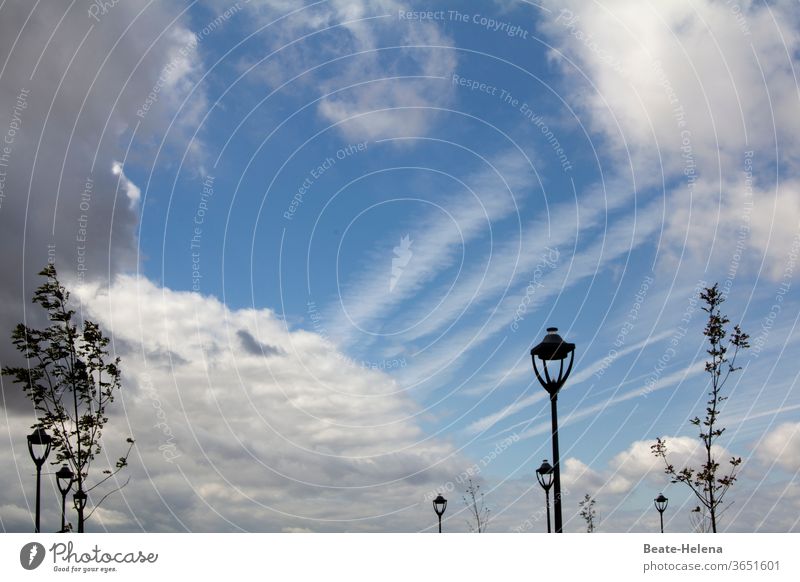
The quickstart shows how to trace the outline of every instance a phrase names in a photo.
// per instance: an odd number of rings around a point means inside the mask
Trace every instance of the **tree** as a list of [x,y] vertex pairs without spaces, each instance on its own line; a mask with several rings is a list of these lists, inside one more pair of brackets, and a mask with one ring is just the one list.
[[[725,301],[716,284],[699,293],[704,305],[702,309],[709,315],[703,333],[709,345],[706,351],[711,358],[705,362],[705,370],[710,376],[710,389],[704,419],[696,417],[689,422],[700,429],[699,437],[704,448],[705,460],[699,468],[685,467],[679,470],[667,460],[667,441],[659,437],[651,448],[654,454],[665,461],[665,473],[671,476],[671,482],[686,484],[699,501],[702,509],[697,511],[701,529],[707,517],[712,532],[716,533],[719,509],[727,492],[736,480],[738,469],[742,461],[741,457],[733,457],[728,461],[729,469],[723,472],[711,448],[726,429],[718,425],[720,407],[727,397],[722,395],[722,389],[732,373],[742,369],[734,365],[740,350],[749,348],[748,337],[737,324],[726,343],[728,318],[720,312],[720,305]],[[729,348],[733,351],[728,358]]]
[[587,529],[587,533],[594,533],[596,526],[596,520],[598,519],[597,512],[595,509],[596,500],[587,493],[582,501],[579,502],[580,512],[580,516],[586,521]]
[[[89,494],[113,478],[126,466],[134,441],[128,437],[126,454],[116,461],[115,466],[102,471],[102,477],[88,485],[92,463],[101,451],[102,433],[108,420],[107,407],[113,402],[115,393],[121,389],[119,358],[110,359],[107,349],[109,339],[105,337],[97,323],[87,320],[79,328],[74,310],[69,308],[69,293],[58,279],[55,267],[51,264],[39,273],[47,280],[34,292],[33,301],[44,309],[51,324],[42,330],[18,324],[12,333],[12,342],[25,358],[27,365],[23,367],[4,367],[1,373],[13,377],[14,382],[20,384],[33,403],[38,417],[32,428],[42,428],[50,432],[55,459],[52,464],[67,463],[75,475],[77,490],[91,501]],[[78,532],[83,533],[85,523],[108,496],[126,485],[128,481],[103,495],[90,506],[78,507]]]
[[467,522],[470,528],[473,533],[485,533],[488,525],[490,511],[485,505],[484,493],[480,491],[480,485],[475,484],[469,478],[465,494],[462,498],[466,506],[470,513],[470,518]]

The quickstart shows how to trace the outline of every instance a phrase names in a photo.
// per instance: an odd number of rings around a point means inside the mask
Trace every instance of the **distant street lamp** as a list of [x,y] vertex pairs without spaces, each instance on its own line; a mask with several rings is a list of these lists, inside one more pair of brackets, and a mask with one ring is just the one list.
[[546,459],[545,459],[540,467],[536,471],[537,480],[545,492],[546,498],[547,526],[547,532],[551,533],[550,507],[549,496],[549,490],[553,483],[553,468]]
[[[553,471],[555,531],[562,534],[561,492],[560,481],[560,460],[558,442],[557,407],[557,395],[569,376],[573,365],[575,344],[565,342],[557,333],[558,329],[550,326],[543,341],[531,350],[531,355],[535,374],[540,383],[550,396],[551,408],[552,442],[554,464]],[[558,376],[551,376],[551,372],[548,368],[548,362],[559,362]],[[537,357],[541,361],[542,373],[537,366]],[[564,362],[569,356],[569,362],[565,369]]]
[[65,509],[66,501],[66,497],[70,490],[74,481],[74,474],[67,465],[63,465],[55,474],[58,488],[62,496],[61,519],[61,531],[63,534],[66,530]]
[[660,527],[661,533],[664,533],[663,514],[666,509],[668,505],[668,499],[661,493],[658,497],[654,499],[654,504],[660,516]]
[[[73,496],[73,500],[74,506],[80,517],[82,515],[87,503],[87,495],[84,491],[79,489]],[[83,528],[82,529],[80,522],[78,532],[83,534]]]
[[441,523],[442,517],[446,509],[447,504],[447,500],[440,494],[433,500],[433,506],[434,510],[438,517],[439,533],[442,533]]
[[36,486],[35,529],[36,534],[40,532],[40,500],[41,478],[41,469],[51,451],[52,437],[48,435],[44,428],[38,427],[29,435],[27,435],[27,441],[29,453],[36,466]]

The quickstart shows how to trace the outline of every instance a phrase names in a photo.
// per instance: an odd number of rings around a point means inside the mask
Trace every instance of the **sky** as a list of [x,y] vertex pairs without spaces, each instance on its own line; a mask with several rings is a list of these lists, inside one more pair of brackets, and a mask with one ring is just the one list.
[[[665,437],[674,465],[698,464],[697,429],[688,421],[705,411],[708,387],[700,291],[716,282],[726,298],[721,310],[751,336],[726,387],[717,458],[743,457],[741,470],[719,518],[722,532],[800,532],[800,401],[798,394],[800,211],[800,84],[800,11],[795,0],[605,0],[459,2],[228,0],[36,3],[8,0],[0,3],[0,232],[4,276],[0,281],[0,326],[9,334],[18,321],[40,326],[42,317],[30,300],[43,265],[54,262],[80,317],[99,322],[121,360],[123,387],[114,404],[95,466],[98,472],[119,456],[129,435],[137,441],[115,494],[103,501],[86,527],[91,531],[433,532],[437,522],[430,501],[441,492],[448,500],[444,531],[470,531],[463,495],[470,480],[479,486],[490,512],[489,532],[542,532],[546,528],[535,470],[551,454],[549,402],[531,369],[530,350],[552,325],[576,347],[573,371],[558,398],[565,531],[584,531],[578,503],[586,493],[596,498],[600,532],[656,531],[659,519],[651,501],[662,491],[670,500],[664,528],[691,532],[692,493],[670,481],[649,446]],[[3,376],[0,527],[7,532],[31,530],[34,471],[24,444],[35,414],[18,385]],[[58,491],[45,477],[43,529],[58,529]],[[0,344],[1,365],[19,363],[8,340]]]

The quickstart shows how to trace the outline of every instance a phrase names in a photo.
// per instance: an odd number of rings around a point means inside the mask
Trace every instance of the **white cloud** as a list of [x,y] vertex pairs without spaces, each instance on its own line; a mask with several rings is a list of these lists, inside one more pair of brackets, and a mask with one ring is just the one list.
[[[476,240],[482,245],[481,238],[499,222],[514,215],[519,200],[525,197],[524,185],[531,172],[528,160],[506,151],[490,160],[483,160],[484,166],[463,178],[463,189],[455,193],[450,193],[432,202],[433,209],[411,225],[408,234],[413,242],[410,250],[412,255],[389,294],[389,267],[392,257],[390,248],[398,244],[400,237],[389,240],[389,247],[383,255],[376,253],[375,260],[362,272],[342,282],[340,304],[344,309],[340,311],[337,305],[326,310],[335,313],[329,328],[338,332],[336,339],[346,343],[358,337],[358,328],[366,329],[377,319],[386,320],[395,309],[421,290],[441,273],[454,266],[460,258],[468,253],[467,247]],[[403,321],[403,327],[413,327],[426,319],[427,315],[419,314],[420,321]],[[440,306],[433,311],[428,304],[428,311],[434,318]]]
[[787,422],[780,425],[763,437],[758,448],[759,456],[764,463],[776,463],[787,471],[797,474],[800,470],[800,423]]
[[[491,414],[474,421],[467,427],[467,431],[478,433],[487,430],[502,420],[538,403],[545,398],[545,392],[541,391],[524,398],[521,398],[497,412]],[[643,350],[674,333],[669,330],[659,334],[655,334],[641,341],[616,351],[615,360],[635,351]],[[604,357],[591,363],[570,377],[570,386],[572,387],[588,379],[594,374],[608,365],[608,358]],[[525,357],[523,364],[511,371],[502,379],[512,378],[517,379],[526,374],[530,376],[532,374],[530,361]],[[486,382],[491,386],[501,379],[496,377]],[[637,389],[637,396],[641,391]]]
[[[557,267],[564,265],[576,240],[597,228],[609,213],[631,203],[632,193],[627,185],[616,180],[601,188],[592,188],[580,194],[580,199],[550,205],[545,216],[536,218],[523,226],[521,236],[513,236],[506,240],[500,240],[491,251],[491,260],[488,265],[467,266],[464,273],[436,311],[404,335],[404,340],[411,341],[432,334],[452,324],[453,319],[466,311],[508,292],[523,281],[526,287],[538,268],[541,274],[536,280],[539,284]],[[424,309],[412,307],[408,318],[412,321],[420,320]],[[521,297],[515,294],[510,301],[512,313],[518,308]],[[519,182],[519,178],[510,172],[503,177],[513,184]],[[529,249],[537,249],[537,252],[525,252]],[[523,287],[522,296],[527,292]],[[623,220],[629,227],[630,222]]]
[[[651,441],[636,441],[631,444],[628,449],[615,455],[609,463],[610,475],[622,477],[633,484],[646,479],[654,483],[663,481],[667,478],[664,474],[664,461],[654,456],[651,447],[656,440]],[[705,461],[704,455],[705,451],[699,439],[685,436],[663,437],[667,444],[667,459],[679,470],[685,466],[698,467]],[[713,456],[723,462],[731,457],[730,453],[722,447],[715,444],[712,448]]]
[[[652,501],[661,491],[670,499],[669,506],[664,516],[666,532],[691,532],[690,511],[699,503],[687,487],[671,483],[664,471],[663,461],[652,454],[654,439],[635,441],[616,454],[607,450],[592,459],[566,456],[562,461],[562,507],[565,531],[572,532],[585,531],[585,525],[578,513],[578,503],[587,492],[597,500],[600,532],[657,532],[659,525],[658,515]],[[798,531],[797,510],[800,506],[800,488],[792,481],[763,482],[764,473],[755,465],[747,465],[755,456],[744,459],[738,479],[727,495],[719,523],[721,532],[751,532],[760,531],[779,532]],[[545,517],[542,509],[544,497],[533,473],[535,464],[522,477],[504,482],[502,487],[493,488],[489,497],[495,516],[491,531],[545,531]],[[703,450],[699,439],[687,436],[666,436],[670,461],[680,468],[686,465],[699,466],[703,461]],[[732,452],[716,446],[713,450],[724,466]],[[609,458],[607,462],[601,462],[600,456]],[[549,453],[540,450],[547,458]]]
[[[675,518],[677,513],[684,513],[684,519],[676,519],[681,525],[670,524],[673,530],[688,531],[688,510],[698,503],[687,489],[669,483],[670,479],[664,472],[664,461],[653,454],[650,446],[654,445],[654,441],[635,441],[625,450],[614,455],[605,466],[588,465],[580,459],[568,458],[564,461],[562,488],[569,493],[569,504],[576,503],[586,492],[597,499],[603,526],[600,531],[643,531],[653,531],[658,521],[651,518],[655,515],[651,500],[661,491],[666,491],[671,500],[672,513],[666,519]],[[668,460],[679,470],[685,466],[698,467],[704,462],[704,449],[698,439],[684,436],[664,437],[668,445]],[[725,470],[725,463],[731,453],[715,444],[712,451],[716,458],[721,460],[721,470]],[[641,511],[635,509],[641,491],[645,492]],[[579,527],[580,519],[573,517],[573,527]]]
[[[585,279],[597,276],[606,265],[628,255],[658,229],[662,220],[661,210],[658,204],[652,203],[637,212],[630,220],[619,220],[607,231],[594,238],[566,261],[561,262],[542,279],[543,287],[537,291],[527,308],[529,314],[549,299],[563,293],[570,287]],[[486,319],[467,323],[466,328],[458,331],[458,341],[440,342],[415,357],[414,366],[400,371],[397,378],[406,385],[412,385],[435,376],[440,383],[461,366],[469,362],[461,356],[468,350],[473,350],[503,330],[509,330],[517,309],[523,301],[526,291],[524,287],[513,294],[507,294],[492,312],[482,314]],[[501,371],[495,377],[512,368],[506,361],[496,368]]]
[[[420,530],[428,525],[429,494],[457,476],[463,464],[451,444],[427,436],[418,425],[416,405],[405,396],[392,394],[394,386],[389,376],[348,365],[321,336],[303,331],[291,331],[269,310],[230,310],[214,298],[160,288],[145,279],[121,275],[112,286],[84,285],[75,291],[86,314],[96,320],[111,335],[116,353],[122,357],[124,389],[103,438],[111,460],[130,430],[137,442],[130,463],[131,483],[106,503],[94,526],[128,531],[138,523],[148,531],[188,528],[193,531],[245,529],[275,531],[296,528],[319,530]],[[280,349],[264,355],[244,348],[239,330],[245,330],[259,343]],[[9,418],[12,442],[23,442],[28,420]],[[4,462],[25,472],[27,451],[17,446],[16,457],[4,453]],[[7,482],[0,503],[15,503],[22,494]]]
[[119,183],[129,200],[132,207],[138,204],[141,197],[141,191],[139,187],[128,178],[125,174],[121,163],[115,161],[112,165],[112,173],[117,176],[119,176]]
[[[426,135],[433,124],[436,112],[429,108],[447,104],[453,85],[443,78],[455,68],[455,52],[449,49],[451,42],[435,23],[398,21],[398,11],[409,8],[397,0],[364,1],[334,0],[301,9],[282,0],[266,0],[251,3],[259,15],[258,24],[268,27],[270,48],[276,51],[260,68],[259,78],[273,87],[308,69],[298,82],[317,86],[325,96],[316,109],[321,118],[337,127],[348,139],[359,140]],[[332,63],[313,72],[309,69],[328,61]]]
[[505,407],[499,411],[475,420],[467,427],[467,431],[471,433],[480,433],[492,427],[497,423],[504,419],[540,402],[545,398],[545,393],[543,392],[537,392],[524,398],[521,398],[513,403]]
[[[638,398],[642,398],[654,392],[675,386],[679,386],[690,377],[698,375],[705,369],[702,361],[683,369],[679,370],[671,374],[652,379],[648,373],[648,379],[637,388],[620,393],[621,388],[627,384],[638,383],[638,378],[613,387],[610,396],[595,404],[576,408],[568,412],[560,422],[560,426],[567,426],[587,417],[595,418],[618,404]],[[507,427],[487,437],[493,439],[500,435],[521,427],[525,429],[520,435],[520,440],[529,439],[538,435],[547,433],[550,429],[550,422],[543,422],[531,428],[538,415],[532,419],[527,419]],[[527,407],[539,400],[534,397],[524,403]],[[572,389],[576,384],[568,383],[564,389]]]
[[667,213],[669,224],[666,233],[676,255],[685,243],[696,257],[729,257],[739,231],[750,213],[752,231],[744,242],[752,252],[743,263],[758,266],[762,254],[766,255],[768,274],[778,278],[800,223],[800,207],[796,202],[796,175],[800,153],[796,138],[799,129],[797,84],[793,70],[800,39],[795,7],[787,2],[769,3],[739,2],[740,14],[723,2],[685,0],[666,2],[634,2],[614,0],[600,4],[573,0],[566,2],[547,2],[554,14],[539,25],[561,53],[551,52],[552,61],[567,75],[568,98],[586,114],[590,126],[601,138],[604,150],[612,152],[616,163],[633,166],[640,186],[660,187],[662,182],[680,181],[679,188],[668,187]]

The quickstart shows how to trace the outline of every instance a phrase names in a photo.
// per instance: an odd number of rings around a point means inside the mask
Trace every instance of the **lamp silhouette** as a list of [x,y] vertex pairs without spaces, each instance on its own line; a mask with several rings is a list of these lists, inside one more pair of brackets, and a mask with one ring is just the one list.
[[61,531],[62,533],[66,531],[65,509],[66,497],[72,487],[75,477],[72,471],[67,465],[63,465],[56,473],[56,477],[57,485],[62,497],[61,512]]
[[433,506],[434,510],[438,517],[439,533],[442,533],[441,523],[442,517],[446,509],[447,504],[447,500],[440,494],[433,500]]
[[[532,361],[535,374],[542,387],[549,393],[551,405],[552,443],[554,463],[553,472],[554,500],[554,517],[556,533],[562,533],[561,490],[560,483],[560,463],[558,439],[557,408],[557,395],[569,376],[573,365],[575,344],[565,342],[558,334],[558,329],[550,326],[543,341],[531,350]],[[558,361],[558,375],[554,376],[548,366],[548,361],[553,367]],[[542,368],[542,373],[537,365],[537,357]],[[569,362],[565,368],[565,361],[569,357]]]
[[668,499],[661,493],[658,497],[654,499],[654,504],[660,516],[660,527],[661,533],[664,533],[663,514],[666,509],[668,505]]
[[[73,496],[73,501],[75,509],[80,513],[85,509],[88,497],[86,493],[82,490],[78,490]],[[83,533],[80,529],[79,527],[79,533]]]
[[40,500],[41,478],[41,469],[50,453],[52,442],[52,437],[48,434],[44,428],[38,427],[29,435],[27,435],[27,442],[29,453],[36,466],[36,484],[35,529],[36,534],[40,532]]
[[537,480],[545,492],[546,498],[547,526],[547,532],[551,533],[550,505],[549,498],[549,490],[553,483],[554,470],[547,460],[546,458],[540,467],[536,471]]

